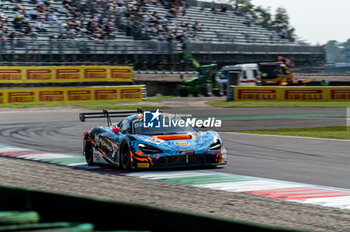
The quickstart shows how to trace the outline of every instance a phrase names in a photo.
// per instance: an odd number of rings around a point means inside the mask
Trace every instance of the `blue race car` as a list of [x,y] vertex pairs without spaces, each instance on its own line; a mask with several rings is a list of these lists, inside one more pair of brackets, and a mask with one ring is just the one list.
[[[83,144],[83,153],[88,165],[101,164],[113,165],[123,169],[135,169],[166,168],[196,166],[214,166],[227,164],[225,160],[226,152],[219,134],[213,131],[197,131],[192,127],[186,124],[181,117],[160,113],[158,119],[166,123],[152,127],[147,127],[144,121],[144,113],[142,109],[138,109],[137,112],[125,111],[113,112],[109,112],[105,110],[101,113],[80,113],[80,119],[83,123],[87,118],[107,118],[107,126],[103,127],[95,127],[89,131],[84,133]],[[126,118],[114,126],[111,122],[111,117],[124,117]]]

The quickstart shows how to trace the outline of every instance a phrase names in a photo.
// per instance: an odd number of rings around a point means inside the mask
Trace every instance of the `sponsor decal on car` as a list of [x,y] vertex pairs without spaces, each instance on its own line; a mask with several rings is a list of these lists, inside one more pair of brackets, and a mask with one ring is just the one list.
[[164,142],[164,140],[161,140],[150,137],[151,138],[147,138],[146,141],[152,143],[159,145],[160,144]]
[[179,141],[175,141],[175,144],[179,146],[188,146],[189,144],[190,143],[184,140],[177,140]]
[[138,168],[149,168],[149,163],[139,163],[137,164]]

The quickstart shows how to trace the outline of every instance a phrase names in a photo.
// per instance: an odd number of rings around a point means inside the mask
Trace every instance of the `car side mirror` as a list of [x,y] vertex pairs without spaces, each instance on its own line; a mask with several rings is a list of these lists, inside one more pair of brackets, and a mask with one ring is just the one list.
[[121,130],[120,129],[119,127],[116,127],[112,129],[112,132],[117,133]]

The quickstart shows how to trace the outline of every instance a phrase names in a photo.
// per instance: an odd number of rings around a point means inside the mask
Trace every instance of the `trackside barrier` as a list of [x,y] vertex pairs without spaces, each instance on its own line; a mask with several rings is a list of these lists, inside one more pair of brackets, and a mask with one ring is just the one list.
[[146,85],[142,85],[142,100],[146,100],[147,96],[147,92]]
[[0,84],[17,83],[40,83],[44,84],[49,83],[59,83],[92,82],[132,82],[133,71],[131,66],[6,66],[2,66],[0,69]]
[[0,210],[7,211],[35,211],[39,213],[42,223],[55,221],[78,222],[87,222],[95,224],[95,230],[138,230],[161,231],[257,231],[261,232],[276,231],[297,231],[293,230],[266,226],[238,221],[183,212],[146,205],[86,198],[81,198],[72,196],[8,187],[0,187]]
[[118,86],[80,87],[40,88],[34,88],[0,89],[0,104],[30,103],[57,102],[85,101],[102,100],[142,100],[144,87],[143,85],[131,85],[127,86]]
[[245,100],[264,101],[350,101],[350,86],[329,86],[325,87],[315,86],[314,87],[310,86],[307,87],[303,86],[275,86],[271,87],[267,86],[249,86],[245,87],[241,86],[230,86],[234,89],[233,92],[233,96],[234,100],[239,101]]
[[241,72],[235,71],[230,71],[228,72],[228,76],[227,90],[227,101],[233,101],[234,99],[234,88],[231,87],[234,86],[238,86],[240,83]]

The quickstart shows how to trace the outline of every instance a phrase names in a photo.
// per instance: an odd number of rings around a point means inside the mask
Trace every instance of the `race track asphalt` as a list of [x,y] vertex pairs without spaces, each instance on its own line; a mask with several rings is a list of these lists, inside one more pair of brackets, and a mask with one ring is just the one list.
[[[350,177],[349,160],[350,141],[345,141],[271,136],[251,135],[232,133],[234,131],[250,129],[271,128],[308,127],[337,125],[345,126],[345,109],[337,108],[299,109],[222,109],[207,107],[205,108],[183,108],[180,113],[178,109],[170,109],[169,112],[176,113],[191,114],[197,117],[215,117],[223,119],[223,127],[217,130],[221,135],[228,153],[228,164],[223,168],[215,171],[245,175],[330,186],[346,188],[350,188]],[[52,152],[71,153],[80,155],[82,148],[82,133],[97,125],[104,125],[106,121],[95,119],[82,124],[77,117],[80,111],[63,109],[1,109],[0,114],[0,144],[6,144]]]

